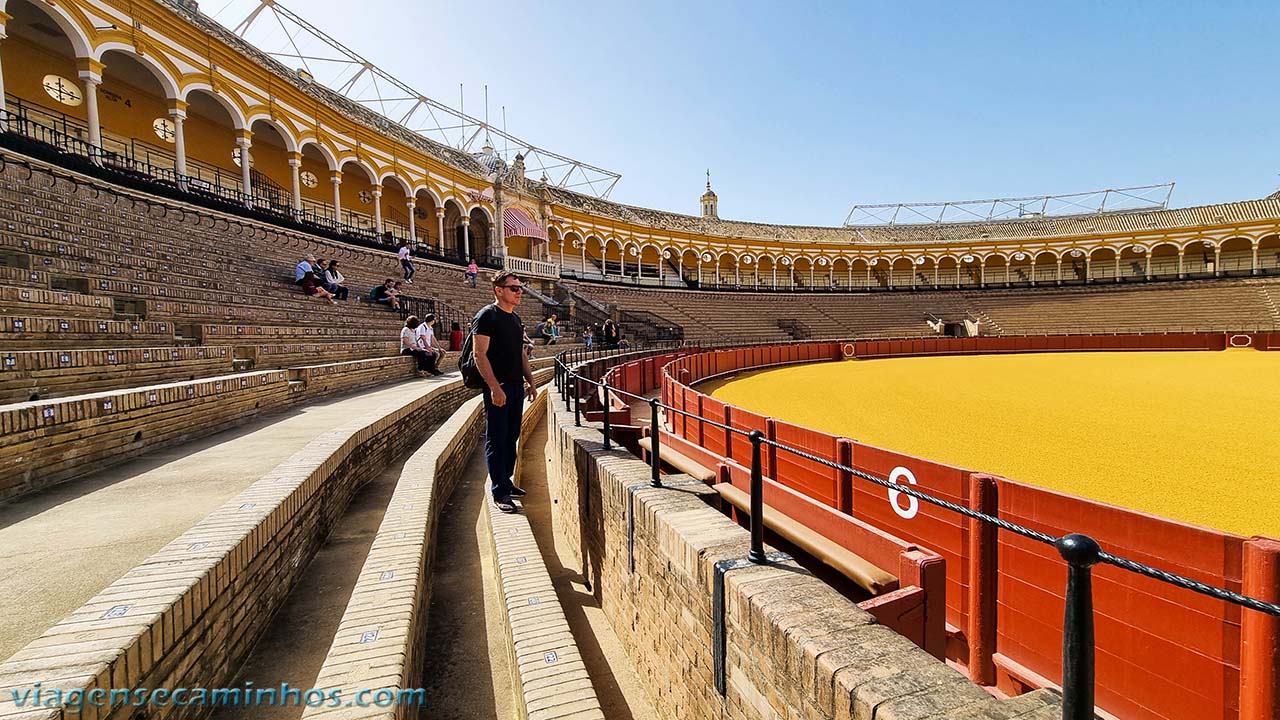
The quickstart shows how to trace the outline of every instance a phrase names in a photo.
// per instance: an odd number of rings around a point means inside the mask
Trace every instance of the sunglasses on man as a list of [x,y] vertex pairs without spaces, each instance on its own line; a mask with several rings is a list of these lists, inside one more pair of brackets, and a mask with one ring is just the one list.
[[523,293],[525,289],[522,284],[514,284],[510,285],[499,285],[498,288],[506,289],[516,293]]

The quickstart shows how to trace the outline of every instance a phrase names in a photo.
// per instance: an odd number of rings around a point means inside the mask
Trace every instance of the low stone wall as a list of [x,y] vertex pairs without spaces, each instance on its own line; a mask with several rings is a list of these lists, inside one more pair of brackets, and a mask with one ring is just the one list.
[[[199,438],[239,425],[249,419],[332,394],[373,387],[413,377],[414,360],[406,356],[387,357],[229,375],[0,406],[0,502],[117,464],[147,452]],[[548,357],[532,361],[535,368],[550,368],[555,359]],[[447,357],[445,369],[456,368],[456,352]]]
[[[787,558],[760,567],[746,562],[750,534],[715,508],[711,489],[684,476],[667,476],[667,488],[649,488],[649,466],[622,450],[604,451],[598,426],[575,427],[573,412],[554,395],[548,409],[551,463],[550,482],[557,530],[575,548],[583,570],[660,717],[799,718],[889,720],[920,718],[1057,720],[1061,716],[1060,699],[1053,691],[1038,691],[1006,701],[998,700],[900,635],[878,624],[869,614]],[[723,638],[721,663],[717,639]]]
[[[442,509],[483,433],[484,421],[482,401],[478,396],[467,401],[407,460],[316,681],[314,687],[340,689],[344,698],[368,703],[361,707],[307,707],[303,718],[416,718],[421,702],[430,702],[431,698],[409,698],[419,703],[405,702],[379,706],[390,698],[403,699],[402,691],[412,692],[423,687],[421,671],[426,640],[438,522]],[[364,699],[355,697],[361,691],[373,693]]]
[[[504,608],[502,616],[507,638],[507,651],[518,718],[555,718],[565,720],[603,720],[604,716],[528,520],[524,514],[505,514],[486,502],[487,550],[492,559]],[[548,391],[544,389],[526,411],[521,431],[521,447],[544,414]],[[519,485],[520,466],[517,462],[516,479]]]
[[[116,581],[0,665],[0,687],[30,688],[40,683],[45,692],[79,690],[92,703],[94,691],[115,688],[227,688],[246,657],[344,510],[355,490],[421,438],[428,427],[441,422],[474,393],[455,380],[367,414],[319,436],[245,490]],[[46,710],[38,717],[128,718],[140,709],[106,698],[107,707],[86,707],[83,715],[57,708]],[[146,715],[153,720],[177,717],[185,708],[151,705]],[[0,696],[0,717],[21,713],[8,692]]]

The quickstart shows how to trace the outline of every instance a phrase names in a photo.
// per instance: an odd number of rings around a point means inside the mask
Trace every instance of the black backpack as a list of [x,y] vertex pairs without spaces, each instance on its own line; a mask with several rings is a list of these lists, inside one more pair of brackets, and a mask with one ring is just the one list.
[[458,362],[459,369],[465,387],[472,389],[483,389],[486,384],[476,364],[474,353],[474,328],[468,332],[462,346]]

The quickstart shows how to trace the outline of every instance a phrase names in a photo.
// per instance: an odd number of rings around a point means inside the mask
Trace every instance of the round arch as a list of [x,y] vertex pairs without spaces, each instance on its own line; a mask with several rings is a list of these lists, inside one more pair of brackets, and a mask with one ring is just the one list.
[[1008,270],[1009,274],[1008,285],[1013,286],[1024,286],[1032,284],[1034,274],[1033,270],[1034,254],[1025,250],[1020,249],[1011,252],[1008,257]]
[[1172,242],[1164,242],[1156,245],[1148,251],[1148,260],[1150,269],[1149,276],[1158,279],[1177,279],[1180,273],[1179,264],[1179,259],[1181,248]]
[[325,144],[314,137],[310,137],[299,140],[298,151],[306,157],[308,148],[314,148],[314,152],[320,156],[327,165],[327,169],[331,172],[337,171],[340,167],[335,153]]
[[905,256],[896,256],[889,261],[889,271],[888,282],[890,288],[912,288],[916,285],[915,264],[912,258]]
[[219,105],[229,115],[234,130],[240,131],[247,130],[249,126],[243,109],[235,101],[216,91],[208,83],[192,83],[182,89],[181,99],[189,104],[193,103],[193,97],[197,94],[210,99]]
[[1032,259],[1032,279],[1035,284],[1056,284],[1060,281],[1059,270],[1059,264],[1060,256],[1053,250],[1044,249],[1030,254]]
[[992,252],[981,258],[981,276],[982,284],[987,286],[998,285],[1008,287],[1011,282],[1009,258],[1002,252]]
[[287,124],[276,119],[265,113],[260,113],[249,117],[246,122],[246,127],[257,135],[254,129],[259,122],[269,126],[282,139],[284,149],[289,152],[300,152],[300,146],[292,131]]
[[[95,47],[91,57],[105,66],[104,74],[110,72],[111,63],[107,57],[107,53],[117,53],[127,57],[150,71],[162,88],[166,100],[186,99],[190,89],[180,89],[173,69],[162,64],[151,56],[139,54],[133,46],[122,42],[112,41]],[[235,112],[229,112],[235,120],[237,117],[241,124],[236,129],[244,129],[244,113],[238,107]]]
[[81,26],[77,19],[61,6],[52,3],[34,2],[27,0],[11,0],[5,9],[12,16],[19,18],[28,7],[38,11],[59,28],[70,44],[76,58],[99,58],[101,52],[96,52],[86,32]]
[[1088,255],[1087,272],[1088,282],[1114,281],[1116,277],[1117,254],[1114,248],[1103,246],[1092,249]]
[[1253,275],[1253,252],[1254,244],[1251,238],[1237,236],[1224,240],[1219,247],[1218,269],[1220,274],[1234,277]]
[[467,250],[472,258],[493,255],[490,251],[494,237],[494,229],[491,215],[483,205],[475,205],[468,211],[469,224],[466,235],[469,239]]
[[1257,246],[1258,262],[1257,266],[1259,274],[1265,274],[1269,275],[1280,273],[1280,234],[1271,234],[1260,239]]
[[1216,243],[1209,238],[1198,238],[1183,244],[1182,250],[1182,277],[1199,278],[1210,277],[1214,275]]
[[1138,244],[1132,244],[1121,249],[1119,255],[1120,262],[1118,276],[1121,282],[1131,282],[1145,280],[1147,276],[1147,261],[1150,253],[1145,246]]

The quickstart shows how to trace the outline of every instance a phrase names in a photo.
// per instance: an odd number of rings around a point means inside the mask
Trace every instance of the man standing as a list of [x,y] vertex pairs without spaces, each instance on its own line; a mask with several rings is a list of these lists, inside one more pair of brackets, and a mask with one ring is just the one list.
[[487,386],[482,391],[486,417],[485,450],[493,500],[502,512],[514,513],[518,509],[512,499],[527,494],[512,483],[524,401],[535,398],[534,378],[528,359],[522,348],[524,332],[519,316],[513,312],[523,299],[524,288],[519,277],[507,270],[495,274],[493,280],[495,302],[482,308],[473,319],[472,328],[476,366]]

